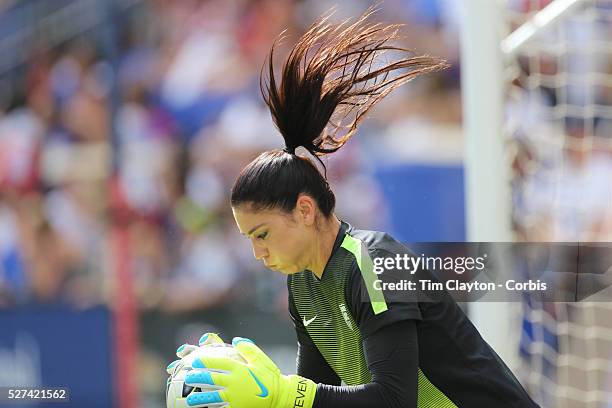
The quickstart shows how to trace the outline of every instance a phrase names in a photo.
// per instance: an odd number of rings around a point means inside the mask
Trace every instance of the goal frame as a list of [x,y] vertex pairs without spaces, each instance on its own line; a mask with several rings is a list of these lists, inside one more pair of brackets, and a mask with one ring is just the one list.
[[[462,2],[460,33],[461,55],[461,78],[465,151],[465,183],[467,240],[473,242],[513,242],[511,215],[510,156],[506,153],[504,129],[504,103],[505,87],[504,72],[515,56],[540,32],[551,29],[580,7],[587,4],[589,0],[554,0],[513,31],[509,32],[504,23],[504,0],[467,0]],[[519,305],[506,302],[489,302],[481,300],[470,304],[469,313],[471,319],[482,335],[512,369],[517,369],[519,364],[518,347],[520,328],[515,309]]]

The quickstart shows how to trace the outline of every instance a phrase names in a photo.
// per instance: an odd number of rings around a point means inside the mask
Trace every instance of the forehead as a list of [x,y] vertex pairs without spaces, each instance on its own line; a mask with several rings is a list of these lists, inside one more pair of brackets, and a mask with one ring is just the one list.
[[246,235],[254,229],[261,225],[275,225],[285,220],[286,214],[279,210],[270,210],[268,209],[255,211],[247,207],[241,206],[239,207],[232,207],[233,214],[236,222],[241,234]]

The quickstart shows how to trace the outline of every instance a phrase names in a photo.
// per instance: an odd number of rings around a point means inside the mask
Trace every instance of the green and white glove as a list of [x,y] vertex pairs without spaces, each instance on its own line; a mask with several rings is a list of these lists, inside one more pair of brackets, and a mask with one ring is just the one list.
[[[216,391],[194,392],[186,398],[187,405],[194,408],[215,407],[246,408],[311,408],[313,404],[317,386],[313,381],[296,375],[285,376],[271,359],[258,347],[251,340],[237,337],[231,343],[241,358],[234,358],[216,353],[208,354],[202,349],[198,350],[192,363],[192,369],[185,377],[185,384],[198,388],[211,390],[211,386],[216,388]],[[196,350],[195,346],[185,347],[181,351],[181,355],[186,352],[190,353]],[[212,339],[209,333],[205,342],[223,342],[217,337]]]

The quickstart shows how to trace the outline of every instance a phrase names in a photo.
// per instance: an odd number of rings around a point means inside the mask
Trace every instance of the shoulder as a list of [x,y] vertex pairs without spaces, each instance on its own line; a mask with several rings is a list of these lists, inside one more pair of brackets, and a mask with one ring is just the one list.
[[363,230],[351,228],[347,234],[364,244],[371,256],[385,256],[399,254],[406,254],[413,255],[409,248],[397,240],[387,232],[367,230]]
[[386,232],[354,229],[350,229],[346,233],[354,239],[353,246],[360,246],[360,252],[361,259],[356,262],[357,266],[352,272],[346,295],[351,310],[357,324],[365,339],[381,328],[405,320],[421,320],[422,316],[416,298],[410,292],[386,293],[377,286],[375,282],[401,281],[407,277],[403,271],[387,271],[383,274],[376,273],[374,267],[377,258],[394,257],[399,254],[411,254],[410,250]]

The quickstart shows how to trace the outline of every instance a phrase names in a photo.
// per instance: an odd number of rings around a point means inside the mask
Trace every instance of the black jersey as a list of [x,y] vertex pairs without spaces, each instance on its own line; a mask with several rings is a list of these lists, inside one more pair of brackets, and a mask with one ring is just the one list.
[[[298,374],[309,374],[314,381],[339,385],[341,381],[348,386],[372,383],[373,379],[372,369],[382,354],[366,346],[368,339],[378,338],[375,349],[402,350],[404,338],[395,338],[404,328],[396,328],[404,322],[416,327],[414,344],[418,344],[418,359],[408,360],[397,358],[401,363],[398,369],[406,370],[406,360],[414,363],[413,371],[418,371],[418,387],[415,383],[419,407],[531,407],[536,406],[509,369],[485,341],[453,299],[444,290],[434,299],[394,299],[376,288],[372,281],[395,275],[386,272],[378,277],[373,270],[373,259],[406,254],[412,256],[407,248],[385,233],[357,230],[343,222],[320,280],[310,270],[288,276],[289,306],[301,349],[312,348],[313,352],[301,351],[298,356]],[[404,387],[399,374],[392,374],[394,361],[388,361],[379,375],[389,383],[383,390],[401,392]],[[342,401],[343,395],[350,395],[339,386],[336,397],[326,391],[330,402]],[[408,406],[401,403],[385,404],[379,399],[376,406]],[[425,274],[433,281],[437,280],[429,272],[420,270],[420,278]],[[364,397],[368,388],[355,388]],[[327,406],[319,397],[319,407]],[[381,337],[386,344],[380,344]]]

